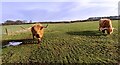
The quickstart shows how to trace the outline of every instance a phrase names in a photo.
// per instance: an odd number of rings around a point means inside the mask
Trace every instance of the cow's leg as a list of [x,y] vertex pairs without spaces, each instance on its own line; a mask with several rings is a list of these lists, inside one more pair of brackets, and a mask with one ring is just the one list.
[[34,40],[34,36],[36,35],[32,34]]
[[40,48],[41,38],[38,38],[38,48]]
[[111,34],[109,29],[107,29],[107,34]]
[[41,42],[41,38],[38,38],[38,44],[42,43]]
[[99,27],[99,32],[100,30],[100,25]]
[[99,30],[100,32],[100,27]]
[[107,34],[111,34],[110,33],[107,29]]
[[103,33],[105,33],[105,30],[102,30]]
[[99,22],[99,31],[101,31],[101,29],[102,25],[100,21]]

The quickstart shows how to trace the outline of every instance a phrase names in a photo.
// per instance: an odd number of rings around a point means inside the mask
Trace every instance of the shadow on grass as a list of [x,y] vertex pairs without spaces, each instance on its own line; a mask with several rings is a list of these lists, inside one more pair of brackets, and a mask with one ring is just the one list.
[[76,35],[89,36],[106,36],[106,34],[104,34],[100,31],[69,31],[71,32],[66,32],[67,34],[72,35]]
[[37,44],[37,39],[19,39],[17,40],[2,40],[2,48],[5,48],[5,45],[9,44],[9,42],[21,42],[23,43],[19,45],[31,44]]

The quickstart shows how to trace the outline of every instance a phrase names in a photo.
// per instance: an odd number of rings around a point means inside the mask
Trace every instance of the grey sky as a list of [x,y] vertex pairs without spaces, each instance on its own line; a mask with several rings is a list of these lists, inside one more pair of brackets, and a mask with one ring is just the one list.
[[39,21],[53,21],[68,20],[72,20],[87,19],[89,17],[94,17],[98,16],[96,17],[103,16],[113,16],[118,15],[118,0],[99,0],[101,1],[95,0],[87,0],[79,1],[77,0],[73,2],[73,0],[61,0],[57,1],[53,0],[50,2],[46,0],[45,1],[41,0],[37,2],[37,0],[32,1],[28,0],[30,1],[25,1],[25,2],[21,0],[22,1],[17,0],[19,1],[11,0],[13,1],[8,0],[4,0],[3,2],[2,0],[2,13],[1,12],[0,14],[2,14],[2,23],[3,22],[7,20],[25,20],[30,21],[28,20]]

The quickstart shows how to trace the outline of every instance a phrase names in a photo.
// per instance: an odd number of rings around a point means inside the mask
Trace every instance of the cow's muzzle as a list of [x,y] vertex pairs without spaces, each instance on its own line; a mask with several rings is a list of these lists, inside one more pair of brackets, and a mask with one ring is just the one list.
[[41,38],[38,38],[38,43],[41,43]]

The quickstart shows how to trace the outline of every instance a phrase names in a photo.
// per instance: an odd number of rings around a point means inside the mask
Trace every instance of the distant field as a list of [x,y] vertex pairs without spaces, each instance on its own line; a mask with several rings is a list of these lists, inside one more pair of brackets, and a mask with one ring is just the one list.
[[[40,46],[40,48],[38,48],[37,40],[33,40],[32,37],[31,32],[29,31],[21,33],[12,34],[10,35],[6,35],[5,30],[6,27],[9,33],[14,31],[23,30],[19,27],[22,26],[27,28],[33,25],[28,24],[24,25],[15,25],[3,26],[2,28],[2,32],[3,34],[2,39],[3,43],[2,44],[3,46],[9,42],[10,41],[19,41],[23,42],[21,45],[17,46],[12,46],[4,48],[3,47],[2,54],[2,62],[5,63],[27,63],[31,62],[48,63],[117,63],[120,57],[118,54],[118,29],[118,21],[116,20],[111,23],[113,23],[113,27],[116,28],[113,33],[114,34],[108,35],[103,34],[99,31],[98,30],[98,22],[87,22],[69,23],[53,24],[49,24],[48,28],[45,29],[45,32],[44,37]],[[47,24],[42,24],[45,25]]]

